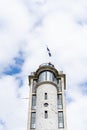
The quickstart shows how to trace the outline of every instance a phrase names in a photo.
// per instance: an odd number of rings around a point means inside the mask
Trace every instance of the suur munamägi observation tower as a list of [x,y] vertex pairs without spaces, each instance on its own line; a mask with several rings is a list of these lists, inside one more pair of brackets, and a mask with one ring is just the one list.
[[54,65],[50,63],[46,63],[41,65],[40,65],[36,72],[31,72],[31,75],[29,75],[29,84],[30,88],[29,97],[29,102],[28,119],[27,130],[66,130],[66,115],[65,104],[64,95],[64,91],[66,88],[66,79],[65,74],[62,73],[64,72],[58,72],[58,71],[54,66]]

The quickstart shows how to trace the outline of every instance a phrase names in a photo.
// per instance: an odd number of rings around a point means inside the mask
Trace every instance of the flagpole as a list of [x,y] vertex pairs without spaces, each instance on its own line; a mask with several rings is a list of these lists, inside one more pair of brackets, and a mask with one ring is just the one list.
[[44,45],[46,45],[46,49],[48,54],[49,60],[50,63],[51,61],[51,59],[52,55],[50,50],[46,44]]

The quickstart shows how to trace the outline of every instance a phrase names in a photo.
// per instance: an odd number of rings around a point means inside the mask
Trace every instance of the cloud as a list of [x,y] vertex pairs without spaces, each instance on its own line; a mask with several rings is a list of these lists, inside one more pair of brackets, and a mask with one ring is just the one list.
[[[19,93],[21,98],[22,96],[22,89],[23,91],[23,95],[25,90],[26,90],[25,88],[27,87],[25,87],[18,89],[19,87],[18,88],[18,83],[15,79],[14,77],[10,76],[6,76],[4,75],[0,80],[0,104],[2,104],[0,108],[0,111],[1,115],[0,113],[1,120],[3,119],[5,123],[5,129],[17,129],[21,126],[22,129],[22,125],[27,125],[24,123],[27,123],[27,106],[28,100],[23,100],[23,99],[18,97]],[[20,93],[21,90],[21,95]]]
[[87,106],[86,102],[87,98],[87,96],[81,96],[80,94],[80,99],[79,97],[78,101],[72,102],[68,107],[67,105],[67,110],[68,116],[67,117],[68,121],[67,124],[68,122],[67,126],[68,124],[68,129],[72,129],[70,130],[76,129],[83,130],[81,129],[86,129],[87,127],[85,124],[87,119],[86,112]]
[[5,126],[5,122],[1,119],[0,120],[0,124],[1,126]]
[[13,1],[7,0],[9,1],[2,0],[4,1],[0,1],[0,24],[1,22],[0,31],[0,69],[2,69],[1,66],[6,67],[6,64],[9,64],[15,56],[22,48],[24,44],[24,41],[26,33],[29,31],[32,26],[32,19],[29,13],[25,7],[22,3],[19,2],[21,1]]
[[6,69],[2,72],[5,74],[9,75],[13,75],[21,72],[21,68],[24,62],[23,55],[23,53],[21,52],[19,52],[18,55],[19,56],[14,58],[12,64],[11,62],[7,68],[4,68]]

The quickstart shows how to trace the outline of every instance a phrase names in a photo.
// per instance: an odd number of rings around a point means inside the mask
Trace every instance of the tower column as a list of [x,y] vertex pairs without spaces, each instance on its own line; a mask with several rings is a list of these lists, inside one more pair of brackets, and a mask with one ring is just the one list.
[[53,85],[50,83],[44,82],[46,83],[42,83],[44,84],[38,86],[37,89],[37,105],[36,110],[37,108],[36,117],[36,130],[52,130],[50,129],[54,130],[58,130],[58,116],[57,112],[58,114],[57,109],[57,88]]

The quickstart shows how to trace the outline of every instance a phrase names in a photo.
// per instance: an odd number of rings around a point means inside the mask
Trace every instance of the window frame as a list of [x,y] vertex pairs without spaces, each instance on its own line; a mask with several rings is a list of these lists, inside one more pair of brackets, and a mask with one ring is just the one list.
[[30,125],[31,129],[35,129],[36,116],[36,112],[31,112],[31,121]]
[[57,82],[59,83],[57,83],[58,85],[58,91],[61,92],[62,92],[62,82],[60,77]]
[[48,71],[44,71],[40,73],[39,78],[39,82],[48,81],[55,82],[56,79],[54,73],[50,71],[46,70]]
[[37,81],[35,78],[33,81],[32,92],[33,93],[37,92],[36,91],[36,87]]
[[33,94],[32,97],[32,109],[35,109],[36,107],[36,94]]
[[62,94],[57,94],[57,99],[58,105],[58,109],[63,109],[63,99]]
[[58,111],[58,128],[64,128],[64,116],[63,111]]

